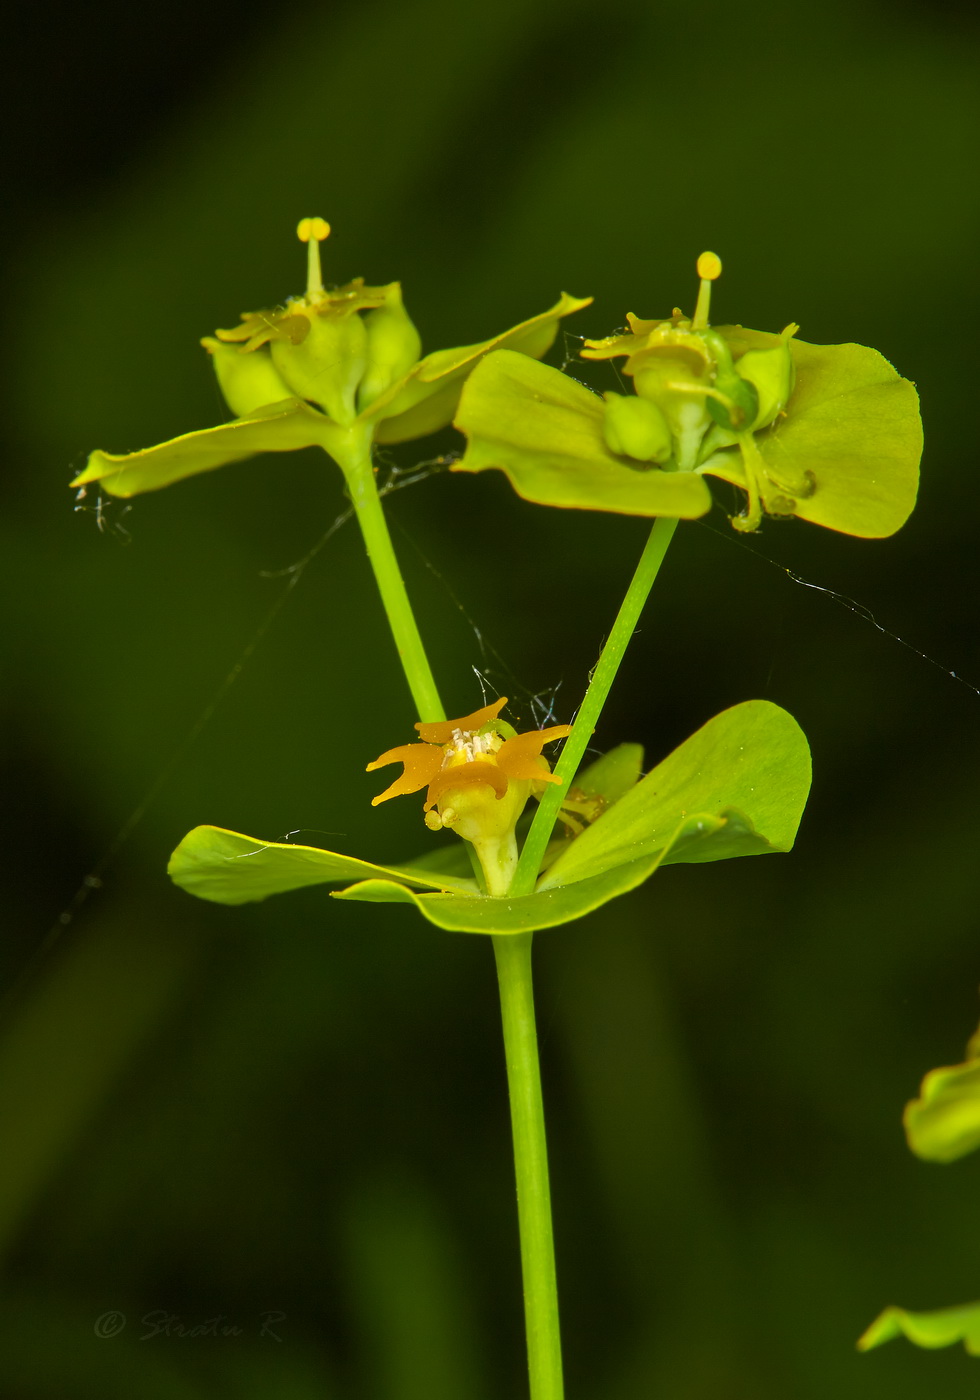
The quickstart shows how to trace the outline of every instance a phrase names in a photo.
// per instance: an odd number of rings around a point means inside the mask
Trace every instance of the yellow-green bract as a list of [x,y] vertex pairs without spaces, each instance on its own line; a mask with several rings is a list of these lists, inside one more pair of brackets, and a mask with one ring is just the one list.
[[810,786],[810,755],[804,734],[790,715],[766,700],[740,703],[712,719],[638,782],[631,781],[638,771],[636,746],[625,746],[585,770],[574,786],[604,796],[609,806],[578,835],[555,848],[533,894],[511,899],[487,897],[460,870],[461,845],[435,850],[421,860],[389,867],[310,847],[264,841],[206,825],[192,830],[175,850],[168,870],[176,883],[197,896],[227,904],[243,903],[312,884],[357,880],[336,897],[357,901],[407,903],[438,927],[459,933],[512,934],[564,924],[643,883],[661,864],[710,861],[746,855],[788,851],[792,847]]
[[[96,450],[71,485],[77,487],[96,482],[111,495],[130,497],[265,452],[290,451],[317,444],[343,467],[351,460],[361,460],[373,441],[392,443],[427,435],[450,423],[466,378],[485,353],[503,346],[524,357],[544,355],[554,341],[559,320],[590,303],[564,294],[552,308],[485,342],[433,353],[413,363],[379,393],[383,364],[358,355],[351,358],[356,372],[340,388],[332,381],[324,402],[306,402],[316,396],[314,377],[300,358],[312,334],[293,347],[282,327],[293,317],[279,317],[282,351],[273,359],[262,345],[247,353],[208,338],[222,386],[237,419],[213,428],[185,434],[153,447],[119,456]],[[373,317],[385,310],[385,302],[375,299],[361,334],[370,345]],[[367,392],[360,395],[360,410],[354,402],[367,374],[373,375]],[[349,327],[362,324],[355,310],[343,322]],[[232,376],[227,368],[232,356],[242,364]],[[280,396],[273,402],[254,402],[275,391]]]
[[[480,471],[493,467],[503,470],[520,496],[543,505],[687,519],[706,514],[712,501],[703,477],[712,474],[748,491],[758,489],[760,508],[774,515],[790,515],[855,536],[870,538],[891,535],[905,522],[915,503],[923,438],[916,391],[877,351],[855,344],[817,346],[792,338],[788,343],[795,370],[795,385],[783,412],[757,432],[727,433],[716,424],[705,431],[700,452],[691,470],[679,470],[675,460],[655,465],[609,450],[604,401],[565,374],[498,349],[485,358],[467,382],[454,423],[468,438],[467,451],[455,470]],[[781,337],[735,327],[719,327],[738,365],[742,356],[783,345]],[[749,469],[755,480],[747,477],[746,447],[754,445]]]
[[867,1351],[901,1335],[918,1346],[930,1349],[942,1348],[962,1340],[965,1350],[971,1355],[980,1355],[980,1301],[968,1304],[927,1312],[914,1312],[895,1306],[887,1307],[867,1329],[857,1343],[859,1350]]

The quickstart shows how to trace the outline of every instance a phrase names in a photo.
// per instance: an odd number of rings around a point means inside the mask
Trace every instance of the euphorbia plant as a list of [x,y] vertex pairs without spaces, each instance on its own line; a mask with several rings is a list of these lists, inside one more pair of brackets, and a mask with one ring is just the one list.
[[[399,286],[324,288],[317,249],[328,230],[323,220],[307,219],[298,228],[310,251],[307,293],[204,341],[236,421],[121,458],[95,452],[75,486],[98,480],[110,494],[132,495],[259,452],[319,445],[340,465],[361,527],[415,705],[417,739],[406,730],[367,769],[403,765],[374,803],[419,793],[428,849],[395,865],[201,825],[174,852],[168,868],[177,885],[202,898],[233,905],[314,884],[346,883],[339,900],[405,904],[442,930],[490,936],[496,956],[512,1112],[531,1393],[535,1400],[559,1400],[563,1390],[546,1148],[530,969],[532,935],[583,916],[648,879],[663,864],[704,862],[791,849],[810,787],[810,751],[796,720],[767,700],[751,700],[724,710],[643,775],[643,751],[627,741],[587,764],[584,754],[679,519],[702,516],[711,504],[705,476],[721,476],[745,490],[748,508],[735,527],[754,530],[765,513],[792,514],[859,535],[882,535],[898,527],[913,505],[921,440],[914,389],[875,352],[856,346],[815,347],[796,340],[794,326],[777,335],[709,325],[710,291],[721,265],[714,253],[701,255],[701,288],[694,316],[631,322],[629,332],[585,343],[588,358],[624,357],[636,394],[598,396],[536,360],[551,344],[560,318],[588,302],[564,296],[551,310],[486,343],[420,358],[419,339],[404,310]],[[371,444],[419,437],[447,424],[458,406],[456,422],[470,441],[457,470],[504,469],[520,494],[545,505],[652,516],[651,532],[573,722],[519,734],[503,716],[504,696],[454,720],[446,717],[393,552],[371,466]],[[566,741],[553,771],[542,750],[559,739]],[[465,844],[436,842],[440,829],[462,837]],[[538,803],[528,830],[521,817],[532,798]]]

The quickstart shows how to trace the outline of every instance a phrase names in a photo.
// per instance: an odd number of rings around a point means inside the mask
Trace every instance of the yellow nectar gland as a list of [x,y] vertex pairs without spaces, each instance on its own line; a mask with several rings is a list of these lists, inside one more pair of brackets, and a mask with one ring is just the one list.
[[711,283],[720,276],[722,269],[721,260],[714,252],[706,251],[700,255],[697,261],[697,272],[701,280],[696,308],[691,325],[694,330],[706,329],[709,324],[709,318],[711,291]]
[[324,293],[322,278],[319,244],[329,236],[331,230],[327,221],[319,217],[307,217],[299,221],[296,232],[299,240],[308,244],[308,261],[307,298],[315,300]]

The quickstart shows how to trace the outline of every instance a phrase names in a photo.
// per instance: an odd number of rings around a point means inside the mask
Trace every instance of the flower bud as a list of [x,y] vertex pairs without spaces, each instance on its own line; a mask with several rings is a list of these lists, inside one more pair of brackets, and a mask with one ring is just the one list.
[[274,366],[267,350],[263,348],[245,355],[237,346],[224,344],[212,337],[204,337],[201,343],[211,356],[221,392],[233,413],[239,417],[265,406],[291,397],[291,391]]
[[673,446],[669,426],[663,414],[654,402],[637,396],[625,396],[612,392],[604,394],[606,406],[603,422],[603,434],[607,447],[614,453],[627,456],[642,462],[665,463],[672,456]]
[[367,362],[357,393],[358,409],[362,411],[373,402],[396,380],[402,377],[421,357],[421,338],[404,308],[400,284],[394,283],[385,289],[385,301],[381,306],[367,312],[364,318],[367,340]]

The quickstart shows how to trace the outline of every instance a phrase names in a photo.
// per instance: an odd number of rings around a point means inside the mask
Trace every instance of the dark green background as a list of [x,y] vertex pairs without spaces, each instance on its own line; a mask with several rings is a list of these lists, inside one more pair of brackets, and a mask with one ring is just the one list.
[[[957,1060],[976,1021],[980,957],[976,881],[980,697],[946,670],[977,686],[977,21],[973,10],[902,3],[694,5],[396,0],[265,9],[179,2],[162,11],[102,4],[60,26],[23,6],[8,86],[15,163],[10,167],[2,532],[4,603],[3,982],[12,989],[0,1027],[0,1393],[28,1400],[98,1396],[484,1400],[523,1395],[523,1345],[507,1109],[490,946],[430,929],[401,907],[338,906],[316,889],[236,911],[204,906],[169,886],[163,866],[181,834],[203,820],[275,838],[289,832],[373,859],[406,858],[430,840],[411,801],[372,810],[368,759],[411,736],[412,714],[354,527],[326,543],[250,651],[298,561],[344,508],[339,474],[313,452],[258,459],[134,501],[75,513],[65,483],[93,446],[120,452],[219,421],[223,411],[198,337],[303,287],[297,217],[328,216],[327,278],[401,279],[427,350],[481,339],[551,304],[560,289],[597,298],[554,349],[557,364],[586,336],[693,303],[695,256],[709,246],[725,260],[715,319],[876,346],[921,389],[927,441],[920,506],[897,538],[868,543],[783,521],[739,542],[719,509],[679,532],[595,742],[643,741],[651,763],[722,707],[758,696],[798,717],[814,747],[814,793],[792,856],[663,871],[643,890],[537,943],[537,970],[570,1400],[952,1400],[977,1394],[980,1361],[896,1344],[861,1358],[853,1340],[886,1302],[931,1308],[980,1297],[980,1156],[944,1169],[910,1157],[900,1113],[928,1067]],[[451,712],[480,704],[475,666],[529,718],[531,695],[557,689],[556,719],[571,717],[644,537],[643,522],[535,508],[495,475],[430,477],[390,499],[392,529]],[[243,1336],[140,1339],[156,1309],[194,1325],[221,1313]],[[93,869],[104,879],[40,958],[45,935]],[[449,433],[390,454],[402,469],[459,445]],[[94,1321],[112,1308],[129,1318],[114,1340],[94,1336]],[[276,1340],[258,1335],[262,1310],[284,1313]],[[213,697],[242,668],[193,743]]]

